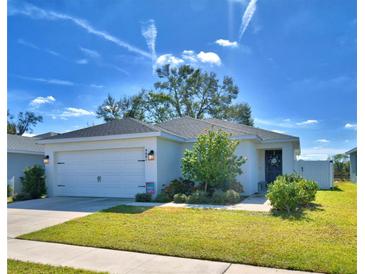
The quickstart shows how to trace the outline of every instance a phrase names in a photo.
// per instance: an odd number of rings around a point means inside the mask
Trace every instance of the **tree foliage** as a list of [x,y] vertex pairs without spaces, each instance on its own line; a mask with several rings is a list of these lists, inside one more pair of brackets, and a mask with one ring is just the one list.
[[237,97],[239,90],[231,77],[225,76],[221,82],[216,74],[211,72],[205,72],[198,68],[195,68],[189,65],[183,65],[179,67],[173,67],[166,65],[157,69],[156,73],[158,80],[154,85],[154,89],[148,91],[144,89],[136,95],[118,100],[109,95],[103,103],[97,108],[97,117],[109,121],[126,117],[130,117],[154,123],[163,122],[172,118],[188,116],[199,119],[210,117],[224,119],[248,125],[253,125],[250,105],[242,103],[232,104]]
[[12,116],[8,110],[7,115],[7,133],[10,134],[22,135],[26,132],[32,133],[33,131],[33,127],[37,125],[38,123],[43,121],[43,117],[32,112],[26,111],[28,112],[19,112],[17,117],[17,121],[15,122],[13,121],[14,117],[13,114]]
[[241,166],[245,163],[245,159],[241,156],[239,157],[234,154],[239,142],[230,139],[228,134],[220,130],[217,131],[210,131],[206,134],[203,134],[199,136],[196,143],[194,143],[193,148],[185,150],[183,159],[182,160],[182,172],[185,178],[189,179],[201,184],[205,191],[215,189],[225,189],[229,188],[229,185],[236,181],[237,176],[242,173]]
[[44,168],[39,165],[35,165],[31,167],[27,167],[24,171],[24,177],[19,178],[21,179],[21,180],[23,191],[31,196],[31,198],[40,198],[41,196],[46,194],[45,173]]
[[334,156],[333,155],[333,160],[334,178],[338,179],[345,180],[350,178],[350,167],[349,156],[346,154],[338,154]]

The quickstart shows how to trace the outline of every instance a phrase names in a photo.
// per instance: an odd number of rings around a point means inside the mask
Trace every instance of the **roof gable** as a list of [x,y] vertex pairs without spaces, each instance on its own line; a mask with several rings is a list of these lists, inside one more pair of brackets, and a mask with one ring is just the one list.
[[159,132],[159,129],[157,129],[153,126],[131,118],[125,118],[118,120],[116,120],[98,125],[85,128],[73,131],[68,132],[47,138],[45,140],[63,139],[68,138],[81,138],[88,137],[107,136],[114,135],[131,134],[142,133],[155,132]]
[[44,150],[44,148],[42,145],[36,144],[37,139],[30,137],[21,136],[17,135],[7,134],[7,151],[9,152],[20,153],[39,154],[43,154]]

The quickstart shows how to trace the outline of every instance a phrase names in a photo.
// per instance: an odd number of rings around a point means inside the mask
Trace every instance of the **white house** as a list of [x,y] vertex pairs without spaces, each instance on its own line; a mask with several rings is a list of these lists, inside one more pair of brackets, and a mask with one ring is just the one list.
[[198,135],[211,130],[223,130],[231,134],[232,138],[240,141],[236,154],[246,157],[247,161],[243,166],[243,174],[237,178],[244,187],[245,194],[252,194],[258,191],[258,183],[262,181],[273,181],[277,175],[294,172],[296,156],[300,153],[299,138],[261,129],[215,119],[198,120],[187,117],[172,120],[156,125],[150,125],[134,119],[127,118],[54,136],[38,141],[39,145],[44,143],[45,155],[47,159],[46,170],[48,194],[53,196],[133,197],[137,193],[148,190],[157,193],[172,180],[181,176],[181,159],[185,148],[191,148]]
[[44,149],[42,145],[36,144],[37,139],[34,138],[8,134],[7,137],[7,175],[8,183],[12,186],[13,190],[17,193],[21,192],[21,188],[20,177],[24,176],[24,172],[25,168],[35,165],[43,165]]
[[350,179],[351,181],[356,183],[357,181],[357,147],[354,148],[346,152],[350,157]]

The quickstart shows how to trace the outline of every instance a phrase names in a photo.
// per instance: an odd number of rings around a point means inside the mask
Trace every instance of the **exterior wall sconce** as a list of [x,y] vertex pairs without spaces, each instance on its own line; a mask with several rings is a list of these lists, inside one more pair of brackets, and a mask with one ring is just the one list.
[[46,165],[49,164],[49,155],[45,155],[43,159],[43,163]]
[[147,156],[147,158],[150,162],[151,161],[155,159],[154,152],[153,150],[150,150]]

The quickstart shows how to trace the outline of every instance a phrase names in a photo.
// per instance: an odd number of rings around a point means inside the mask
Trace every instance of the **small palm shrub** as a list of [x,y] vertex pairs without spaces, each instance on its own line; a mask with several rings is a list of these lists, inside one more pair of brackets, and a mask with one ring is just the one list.
[[135,196],[135,201],[138,202],[151,202],[152,200],[152,195],[149,193],[137,193]]
[[166,187],[165,188],[163,192],[164,192],[171,198],[169,199],[173,199],[174,195],[179,193],[187,195],[191,195],[194,189],[194,182],[190,180],[180,178],[178,179],[172,180],[168,186]]
[[226,201],[225,192],[221,190],[215,190],[211,198],[211,202],[212,204],[216,204],[221,205],[226,204]]
[[210,202],[210,200],[208,196],[208,193],[204,191],[199,191],[199,190],[191,194],[193,195],[188,196],[187,203],[192,204],[206,204]]
[[188,196],[184,195],[186,194],[179,193],[177,194],[175,194],[173,198],[174,202],[177,203],[186,203],[188,199]]
[[24,177],[20,177],[22,185],[23,191],[23,192],[29,194],[32,199],[39,198],[46,194],[45,176],[45,172],[43,167],[39,165],[34,165],[34,166],[26,168],[24,171]]
[[159,193],[156,197],[154,201],[157,202],[162,203],[166,203],[172,201],[172,199],[164,192],[160,192],[162,193]]
[[239,193],[234,190],[231,189],[225,192],[225,203],[228,204],[235,204],[239,202],[240,202],[241,198]]
[[315,200],[315,196],[318,189],[318,185],[313,181],[307,180],[302,178],[297,175],[284,175],[276,178],[276,179],[273,183],[269,185],[267,195],[266,195],[274,209],[281,211],[285,211],[290,213],[308,205]]

